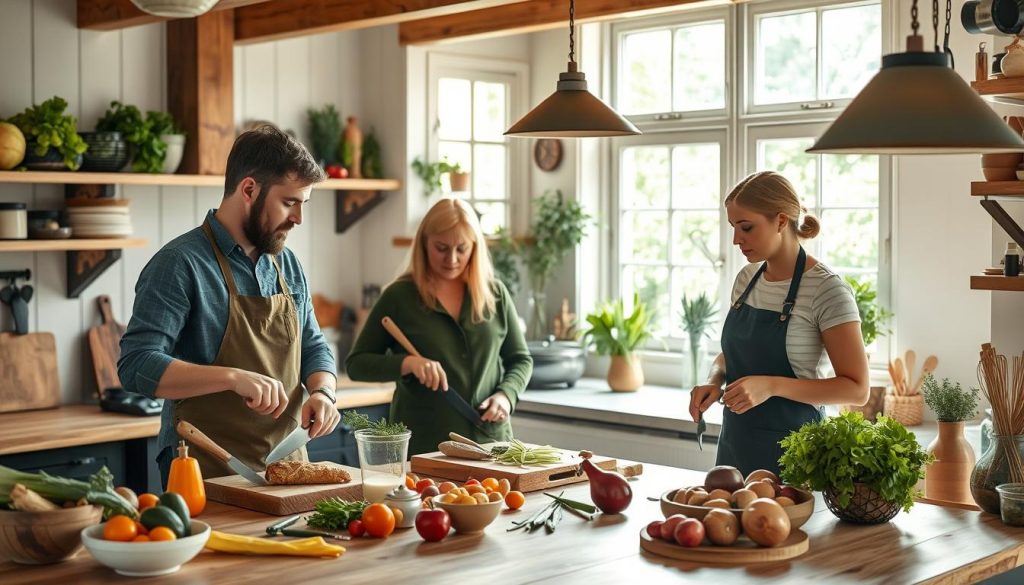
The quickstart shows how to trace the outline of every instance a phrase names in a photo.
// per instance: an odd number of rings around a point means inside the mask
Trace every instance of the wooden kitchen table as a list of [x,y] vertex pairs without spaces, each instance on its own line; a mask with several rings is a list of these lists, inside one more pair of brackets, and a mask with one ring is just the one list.
[[[632,483],[635,499],[625,515],[599,517],[589,523],[566,513],[554,534],[505,532],[513,519],[522,519],[549,502],[540,492],[529,494],[523,511],[503,513],[481,536],[452,535],[440,543],[424,543],[412,528],[399,530],[385,541],[364,537],[347,544],[344,556],[330,560],[283,557],[229,555],[204,551],[175,574],[139,582],[167,584],[342,583],[500,583],[506,585],[521,583],[667,583],[682,582],[723,584],[768,583],[973,583],[1024,563],[1024,528],[1005,527],[997,517],[971,510],[920,503],[885,525],[862,527],[839,522],[818,498],[814,515],[803,528],[810,537],[810,551],[790,561],[743,566],[715,566],[672,560],[639,551],[639,532],[650,520],[662,518],[658,503],[645,499],[676,487],[701,483],[704,473],[645,464],[644,474]],[[73,583],[77,585],[131,581],[96,563],[86,551],[66,563],[39,567],[0,563],[0,583],[7,585],[30,583]],[[222,531],[257,536],[277,518],[211,502],[200,518]],[[587,483],[565,488],[566,497],[589,500]]]

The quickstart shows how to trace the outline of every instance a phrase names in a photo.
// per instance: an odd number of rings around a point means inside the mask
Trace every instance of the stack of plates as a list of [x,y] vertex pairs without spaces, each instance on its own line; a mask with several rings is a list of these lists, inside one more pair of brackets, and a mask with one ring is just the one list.
[[986,275],[997,275],[1001,276],[1005,273],[1003,267],[988,267],[983,269],[983,273]]
[[73,236],[79,238],[116,238],[127,237],[133,234],[129,210],[130,200],[106,198],[86,199],[67,199],[67,223],[72,229]]

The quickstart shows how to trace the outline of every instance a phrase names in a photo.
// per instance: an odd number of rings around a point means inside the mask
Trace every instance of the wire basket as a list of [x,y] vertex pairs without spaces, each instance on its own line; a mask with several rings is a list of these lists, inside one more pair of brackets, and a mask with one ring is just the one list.
[[869,525],[888,522],[899,512],[901,505],[897,502],[890,502],[882,498],[882,496],[863,483],[855,483],[855,489],[848,506],[842,508],[838,502],[838,497],[830,490],[823,491],[823,498],[830,511],[841,520],[852,523]]
[[924,402],[922,394],[917,394],[906,396],[901,396],[890,392],[886,395],[884,405],[884,414],[905,426],[914,426],[923,423],[923,410]]

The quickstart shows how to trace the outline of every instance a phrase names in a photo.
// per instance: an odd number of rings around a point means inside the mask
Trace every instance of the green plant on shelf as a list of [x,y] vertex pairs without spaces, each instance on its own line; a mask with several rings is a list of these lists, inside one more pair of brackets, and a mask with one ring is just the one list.
[[130,148],[132,155],[132,169],[138,172],[151,173],[161,173],[168,146],[160,137],[166,134],[183,134],[171,115],[165,112],[149,111],[144,115],[136,106],[124,104],[116,100],[111,102],[110,106],[101,119],[97,123],[96,132],[120,132]]
[[36,155],[42,157],[52,148],[61,154],[65,165],[71,170],[77,170],[80,165],[79,156],[89,148],[77,131],[77,120],[75,116],[64,113],[68,104],[62,97],[55,96],[38,105],[34,105],[7,120],[19,128],[33,147]]

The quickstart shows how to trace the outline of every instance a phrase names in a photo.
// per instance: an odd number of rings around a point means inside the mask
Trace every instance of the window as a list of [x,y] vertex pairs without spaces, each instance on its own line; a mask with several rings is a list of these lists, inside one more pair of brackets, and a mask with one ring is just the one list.
[[[615,219],[608,297],[630,300],[634,292],[655,311],[657,332],[675,352],[686,346],[680,320],[682,296],[704,293],[718,300],[718,326],[712,334],[716,339],[728,308],[733,279],[745,261],[731,244],[732,236],[721,202],[731,186],[752,172],[769,169],[782,173],[794,184],[809,212],[818,216],[824,228],[818,237],[806,243],[807,251],[840,273],[869,280],[878,287],[880,300],[888,299],[888,199],[889,163],[876,156],[809,155],[805,151],[837,115],[839,110],[876,72],[882,51],[881,8],[879,1],[849,3],[806,1],[763,2],[618,23],[612,26],[614,105],[640,125],[644,136],[615,139],[612,155],[615,177],[610,205]],[[884,362],[888,348],[879,346],[873,355]],[[741,58],[731,59],[731,46]]]
[[430,55],[430,91],[431,127],[428,134],[429,148],[432,160],[446,160],[450,164],[458,164],[463,172],[470,172],[470,181],[466,191],[452,192],[450,183],[442,182],[442,191],[467,199],[480,215],[483,230],[490,235],[502,227],[509,227],[511,218],[511,196],[519,157],[503,133],[511,123],[512,113],[518,111],[525,67],[518,64],[505,65],[491,60],[483,61],[451,56]]

